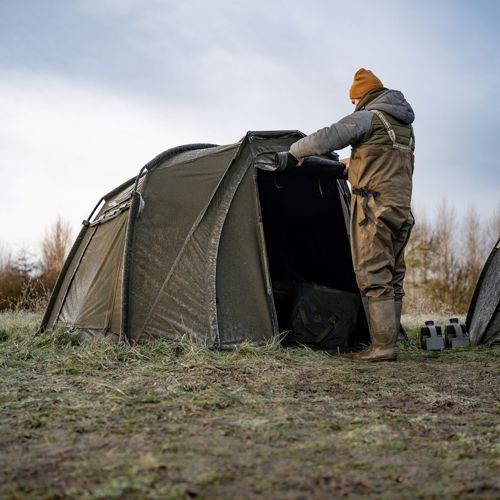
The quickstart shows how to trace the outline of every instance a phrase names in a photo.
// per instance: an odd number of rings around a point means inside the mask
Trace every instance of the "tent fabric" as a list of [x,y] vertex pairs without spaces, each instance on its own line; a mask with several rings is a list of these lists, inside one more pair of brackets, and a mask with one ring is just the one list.
[[112,334],[117,340],[121,338],[121,308],[122,302],[121,283],[123,276],[123,254],[125,233],[133,183],[134,179],[130,179],[102,198],[94,210],[101,206],[92,224],[85,220],[81,231],[67,258],[51,297],[42,324],[42,329],[47,325],[61,325],[82,330],[87,329],[91,335],[96,334],[102,336]]
[[226,146],[196,145],[174,148],[159,155],[141,169],[140,174],[104,196],[86,221],[59,277],[41,326],[42,330],[62,325],[96,336],[135,342],[143,338],[174,337],[184,335],[219,349],[231,348],[245,341],[263,343],[284,329],[276,314],[273,292],[273,280],[280,280],[285,269],[285,279],[309,281],[358,293],[350,258],[346,219],[348,198],[347,184],[325,169],[298,169],[297,173],[275,172],[275,156],[304,135],[296,131],[267,132],[250,132],[238,143]]
[[[145,206],[137,223],[132,251],[130,286],[130,337],[136,340],[136,335],[158,336],[164,329],[161,318],[168,322],[172,334],[178,333],[194,335],[196,328],[204,332],[208,325],[209,312],[200,310],[209,306],[207,300],[203,297],[206,277],[199,271],[207,256],[201,246],[204,238],[207,243],[206,223],[197,231],[210,203],[238,148],[237,146],[205,150],[205,156],[195,152],[183,153],[151,173],[146,179],[143,194]],[[190,284],[176,290],[178,277],[177,270],[190,276]],[[172,310],[166,310],[172,305]],[[192,260],[186,263],[187,258]]]
[[[265,341],[265,332],[278,331],[278,325],[273,316],[266,313],[271,307],[270,302],[272,294],[271,282],[268,278],[263,228],[258,201],[256,171],[248,169],[235,195],[223,228],[217,259],[217,311],[219,322],[220,336],[225,339],[226,345],[236,345],[252,337],[259,341]],[[257,217],[258,231],[255,230],[254,217]],[[237,310],[241,312],[237,315],[233,313]]]
[[[120,312],[121,296],[119,279],[122,266],[123,253],[127,215],[123,213],[106,224],[97,227],[79,265],[78,280],[74,281],[67,296],[59,318],[60,322],[69,325],[104,331],[108,329],[119,336],[119,327],[116,323],[115,307]],[[111,319],[115,318],[114,325]]]
[[466,324],[471,339],[471,343],[476,344],[496,344],[500,343],[500,239],[499,239],[490,254],[484,266],[475,289],[467,315]]

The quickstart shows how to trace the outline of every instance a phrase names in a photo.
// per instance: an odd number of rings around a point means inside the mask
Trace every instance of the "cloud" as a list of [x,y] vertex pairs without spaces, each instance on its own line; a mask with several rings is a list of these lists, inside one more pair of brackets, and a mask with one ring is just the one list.
[[0,203],[0,239],[19,244],[36,244],[48,224],[60,213],[77,225],[103,193],[135,174],[142,165],[167,147],[194,142],[232,143],[248,130],[271,129],[299,129],[308,133],[337,120],[353,110],[346,95],[353,72],[360,66],[371,67],[388,86],[403,90],[416,111],[416,142],[415,199],[417,206],[435,208],[445,196],[459,209],[472,204],[485,214],[496,204],[499,177],[495,149],[500,123],[500,105],[494,97],[500,83],[499,36],[495,21],[499,10],[486,2],[436,2],[360,1],[354,13],[351,2],[248,1],[82,0],[63,4],[27,2],[0,5],[0,135],[1,167],[6,193]]
[[[162,151],[177,145],[198,142],[225,144],[236,142],[250,129],[284,128],[285,119],[269,111],[271,97],[257,94],[236,104],[237,97],[231,105],[217,106],[217,103],[200,109],[195,102],[190,106],[177,103],[174,95],[162,101],[116,89],[96,82],[70,78],[64,75],[22,71],[0,72],[0,145],[4,194],[0,199],[0,242],[18,249],[22,247],[35,251],[46,229],[60,215],[69,220],[76,233],[81,222],[101,196],[121,183],[137,174],[141,166]],[[227,56],[222,53],[215,56],[223,59]]]
[[70,220],[75,229],[88,214],[94,203],[105,193],[136,174],[142,165],[163,150],[176,145],[193,142],[195,138],[206,139],[197,115],[167,104],[159,110],[138,101],[135,97],[93,84],[72,81],[66,78],[18,72],[0,75],[0,113],[3,118],[0,124],[0,145],[2,168],[3,195],[0,199],[0,239],[19,246],[30,246],[40,240],[46,227],[54,221],[58,214]]

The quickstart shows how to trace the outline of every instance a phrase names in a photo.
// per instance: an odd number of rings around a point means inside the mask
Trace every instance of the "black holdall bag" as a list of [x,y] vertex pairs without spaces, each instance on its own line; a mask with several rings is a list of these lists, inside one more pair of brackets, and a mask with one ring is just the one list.
[[323,348],[340,350],[349,347],[357,324],[361,301],[359,294],[330,288],[312,283],[302,283],[295,284],[293,305],[289,325],[290,330],[285,336],[283,344],[304,344]]

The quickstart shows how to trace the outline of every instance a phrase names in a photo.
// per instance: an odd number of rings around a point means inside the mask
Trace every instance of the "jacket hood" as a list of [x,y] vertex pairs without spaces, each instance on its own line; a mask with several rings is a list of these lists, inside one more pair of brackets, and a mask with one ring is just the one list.
[[368,111],[376,109],[389,114],[398,120],[404,123],[409,124],[413,123],[415,116],[414,112],[410,104],[406,100],[402,92],[395,90],[388,90],[367,104],[365,108]]

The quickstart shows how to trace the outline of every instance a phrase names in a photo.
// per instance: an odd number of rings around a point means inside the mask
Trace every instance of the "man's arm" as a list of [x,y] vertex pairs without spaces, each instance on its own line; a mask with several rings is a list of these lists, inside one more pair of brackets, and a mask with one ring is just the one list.
[[367,137],[371,130],[373,118],[373,113],[366,111],[356,111],[337,122],[295,142],[290,149],[290,153],[298,159],[308,156],[324,154],[336,150],[342,149],[347,146],[355,144]]

